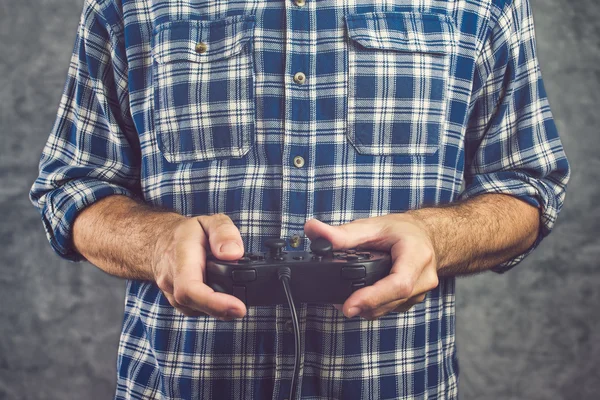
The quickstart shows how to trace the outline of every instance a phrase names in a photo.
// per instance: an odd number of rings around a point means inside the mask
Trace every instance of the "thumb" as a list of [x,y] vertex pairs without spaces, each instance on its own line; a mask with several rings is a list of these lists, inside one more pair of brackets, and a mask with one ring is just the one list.
[[212,254],[216,257],[223,260],[234,260],[243,256],[244,252],[244,248],[240,233],[238,229],[229,217],[223,214],[217,214],[213,215],[196,217],[207,236]]
[[384,248],[381,236],[382,227],[377,218],[355,220],[349,223],[337,226],[332,226],[315,219],[311,219],[305,223],[304,228],[305,233],[309,239],[313,240],[319,237],[326,239],[332,244],[334,249],[347,249],[360,246],[372,249]]

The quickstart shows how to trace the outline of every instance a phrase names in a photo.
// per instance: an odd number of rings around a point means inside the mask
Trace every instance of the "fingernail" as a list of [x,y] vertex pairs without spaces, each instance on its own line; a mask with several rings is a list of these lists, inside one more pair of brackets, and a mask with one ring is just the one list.
[[350,318],[351,318],[357,315],[361,312],[361,309],[358,307],[351,307],[348,312],[347,317]]
[[219,251],[222,253],[238,253],[241,249],[239,245],[235,242],[231,241],[227,242],[220,247]]

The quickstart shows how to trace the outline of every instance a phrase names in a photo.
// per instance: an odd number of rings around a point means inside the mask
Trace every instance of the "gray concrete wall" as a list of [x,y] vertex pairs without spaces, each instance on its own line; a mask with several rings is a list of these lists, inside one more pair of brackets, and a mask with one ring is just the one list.
[[[458,286],[458,343],[461,366],[462,399],[600,399],[600,240],[597,236],[600,226],[600,110],[600,2],[596,0],[531,0],[538,34],[538,48],[547,89],[568,156],[574,169],[565,207],[554,233],[520,267],[505,275],[486,274],[460,279]],[[0,0],[0,214],[0,399],[108,399],[113,395],[115,380],[115,360],[122,314],[124,283],[103,273],[88,264],[69,264],[54,256],[45,239],[39,217],[27,200],[27,192],[36,175],[39,156],[53,121],[66,75],[82,0]]]

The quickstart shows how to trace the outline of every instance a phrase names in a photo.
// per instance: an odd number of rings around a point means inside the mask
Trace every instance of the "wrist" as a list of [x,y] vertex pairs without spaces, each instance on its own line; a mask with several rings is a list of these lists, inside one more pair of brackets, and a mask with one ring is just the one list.
[[160,260],[174,241],[175,231],[177,227],[185,220],[190,218],[176,213],[161,212],[160,214],[159,221],[154,221],[157,227],[154,231],[152,239],[149,243],[149,247],[148,251],[151,256],[150,260],[152,277],[155,282],[160,273],[157,268],[160,263]]
[[425,209],[412,210],[405,213],[411,220],[411,221],[421,229],[429,239],[435,255],[436,264],[436,268],[438,271],[443,268],[444,264],[446,247],[445,244],[443,230],[441,224],[442,219],[440,213],[442,209],[433,209],[423,208]]

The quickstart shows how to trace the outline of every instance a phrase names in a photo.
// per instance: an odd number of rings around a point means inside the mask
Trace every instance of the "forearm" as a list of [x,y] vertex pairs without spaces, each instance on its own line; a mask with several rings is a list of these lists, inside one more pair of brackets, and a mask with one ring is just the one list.
[[511,196],[498,194],[490,194],[475,197],[465,202],[438,208],[426,208],[409,212],[425,225],[432,239],[436,254],[439,276],[461,275],[485,271],[526,251],[535,242],[539,228],[539,209]]
[[176,213],[159,211],[148,206],[137,202],[125,196],[109,196],[84,209],[75,219],[73,230],[73,243],[77,251],[81,253],[87,260],[109,274],[128,279],[142,279],[153,280],[152,261],[156,240],[165,230],[184,217]]

